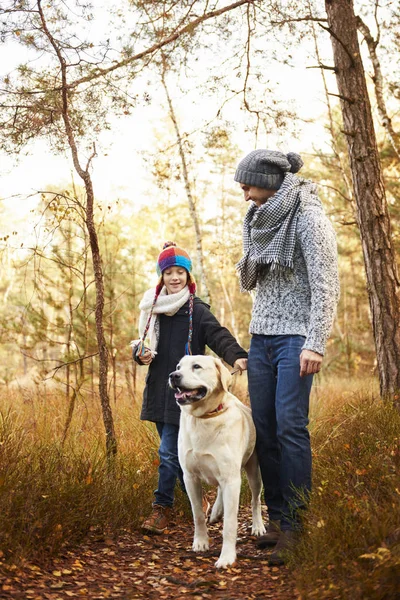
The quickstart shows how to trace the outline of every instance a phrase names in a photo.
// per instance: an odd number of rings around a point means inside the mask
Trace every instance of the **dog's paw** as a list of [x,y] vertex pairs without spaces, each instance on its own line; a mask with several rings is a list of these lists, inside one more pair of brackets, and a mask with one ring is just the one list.
[[236,562],[236,552],[231,553],[221,554],[219,558],[215,564],[215,567],[218,569],[222,568],[226,568],[232,565]]
[[209,542],[208,538],[195,538],[193,542],[193,544],[192,548],[194,552],[200,552],[209,550]]
[[266,530],[264,525],[262,522],[259,524],[253,524],[252,527],[252,535],[257,536],[257,537],[265,534],[266,532]]

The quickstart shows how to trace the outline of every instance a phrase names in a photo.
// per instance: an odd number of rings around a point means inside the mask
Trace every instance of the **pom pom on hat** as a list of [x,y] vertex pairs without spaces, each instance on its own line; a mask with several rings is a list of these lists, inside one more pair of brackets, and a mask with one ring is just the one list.
[[291,165],[290,172],[295,173],[296,173],[301,169],[304,164],[302,159],[300,155],[296,153],[291,152],[286,155],[286,157],[290,164]]
[[165,269],[170,268],[174,266],[179,266],[185,268],[189,273],[192,268],[192,262],[187,252],[183,249],[177,246],[175,242],[167,241],[164,245],[162,250],[158,257],[157,262],[156,268],[159,275],[161,275]]
[[176,243],[172,241],[168,241],[166,242],[165,242],[163,246],[163,250],[167,248],[172,246],[176,247]]
[[286,172],[297,173],[304,164],[299,154],[291,152],[286,155],[283,152],[259,149],[251,152],[241,160],[235,174],[234,180],[238,182],[246,185],[275,190],[279,189],[283,181]]

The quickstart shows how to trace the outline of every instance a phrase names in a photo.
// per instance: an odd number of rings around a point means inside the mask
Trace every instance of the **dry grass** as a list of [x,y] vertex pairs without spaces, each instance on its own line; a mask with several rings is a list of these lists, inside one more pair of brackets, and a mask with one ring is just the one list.
[[[157,435],[153,426],[139,421],[139,407],[127,395],[121,396],[113,408],[120,452],[111,466],[105,461],[103,424],[97,400],[89,395],[78,402],[66,443],[61,443],[67,409],[65,398],[56,394],[41,397],[34,395],[1,394],[0,405],[0,552],[7,560],[15,561],[23,557],[38,560],[56,554],[67,544],[76,544],[91,530],[116,534],[123,529],[135,528],[150,509],[157,477]],[[312,399],[310,428],[312,433],[314,456],[314,488],[309,511],[305,516],[306,534],[292,562],[293,574],[302,598],[335,599],[390,599],[396,597],[400,563],[400,498],[399,465],[400,414],[392,407],[377,400],[377,385],[375,381],[350,382],[342,381],[316,381]],[[235,377],[233,391],[247,403],[246,376]],[[179,509],[188,515],[190,509],[179,491],[177,495]],[[241,500],[249,500],[248,488],[244,486]]]
[[314,487],[309,510],[305,517],[306,532],[299,548],[292,560],[297,586],[303,598],[369,600],[397,599],[400,571],[400,484],[399,476],[400,460],[400,413],[392,406],[381,402],[376,396],[376,383],[363,382],[358,391],[350,390],[348,385],[320,388],[318,400],[314,399],[312,429],[314,461]]
[[9,397],[2,396],[0,408],[0,509],[2,516],[0,523],[0,549],[5,557],[14,560],[24,557],[39,559],[57,553],[65,543],[75,544],[91,530],[116,531],[122,528],[136,527],[150,508],[157,475],[157,435],[153,427],[139,421],[139,408],[127,398],[121,399],[118,406],[114,407],[115,419],[120,451],[112,464],[107,463],[104,451],[104,434],[100,411],[95,399],[88,398],[77,405],[72,424],[66,443],[62,446],[66,401],[62,396],[54,394],[44,398],[35,396],[24,398],[15,393]]

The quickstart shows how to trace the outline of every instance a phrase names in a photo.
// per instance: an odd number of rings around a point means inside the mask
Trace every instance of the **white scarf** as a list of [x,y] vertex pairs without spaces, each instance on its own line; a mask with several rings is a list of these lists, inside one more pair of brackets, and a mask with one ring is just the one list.
[[[146,338],[149,340],[149,346],[153,358],[157,353],[157,349],[159,338],[159,314],[164,314],[168,316],[172,316],[177,313],[180,308],[189,300],[190,292],[187,285],[177,293],[172,294],[168,294],[165,285],[162,289],[158,297],[154,308]],[[141,340],[143,335],[154,300],[155,292],[155,288],[151,288],[145,292],[142,300],[139,305],[140,310],[141,309],[138,328],[140,339],[134,340],[129,344],[135,348]]]

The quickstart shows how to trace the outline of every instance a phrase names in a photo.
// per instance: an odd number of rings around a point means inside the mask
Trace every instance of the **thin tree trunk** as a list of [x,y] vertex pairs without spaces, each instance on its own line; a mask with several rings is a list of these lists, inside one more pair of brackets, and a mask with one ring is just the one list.
[[[323,67],[319,49],[317,35],[315,29],[315,24],[312,20],[311,25],[313,34],[314,44],[317,61],[321,68],[320,70],[323,83],[326,100],[326,103],[328,111],[329,127],[333,152],[335,156],[339,170],[343,178],[346,188],[347,197],[349,198],[354,211],[355,210],[352,185],[349,177],[348,170],[343,162],[338,146],[335,134],[335,130],[331,104],[326,77],[325,70]],[[311,2],[308,2],[308,7],[311,15],[312,13],[312,7]]]
[[[230,293],[225,282],[226,259],[225,256],[221,259],[221,263],[219,271],[221,287],[230,313],[231,323],[231,330],[238,343],[240,343],[240,336],[238,331],[234,309]],[[225,225],[226,221],[225,214],[225,197],[226,193],[224,185],[226,170],[224,165],[222,173],[221,182],[221,238],[223,247],[226,247],[226,232]]]
[[221,286],[224,296],[226,302],[230,313],[231,326],[231,330],[238,343],[240,343],[240,335],[237,327],[234,310],[230,294],[226,285],[224,276],[225,266],[220,268],[220,282]]
[[[71,359],[70,352],[71,354],[71,347],[73,328],[73,309],[72,305],[73,289],[73,283],[72,272],[70,268],[68,271],[68,307],[69,321],[67,333],[67,360],[70,361]],[[68,401],[70,395],[71,381],[70,383],[71,375],[71,365],[67,363],[66,370],[66,397]],[[72,252],[71,251],[71,242],[72,230],[70,222],[69,224],[67,234],[67,241],[68,261],[71,261]]]
[[74,390],[70,399],[69,402],[66,420],[64,426],[63,434],[61,442],[61,445],[64,446],[68,433],[72,420],[78,394],[83,383],[83,379],[79,384]]
[[202,235],[195,203],[191,189],[185,152],[183,142],[178,123],[166,81],[165,73],[166,69],[165,64],[165,58],[163,55],[163,64],[161,77],[168,103],[170,117],[173,123],[177,139],[178,147],[182,165],[182,169],[185,186],[186,195],[188,200],[190,214],[194,225],[196,244],[196,253],[199,271],[200,273],[201,293],[206,302],[210,303],[211,299],[204,264],[204,257],[202,245]]
[[92,182],[88,171],[85,171],[83,178],[85,185],[87,199],[86,212],[86,225],[88,230],[94,270],[96,293],[96,303],[95,312],[96,332],[99,355],[99,390],[106,436],[107,457],[117,453],[117,446],[113,418],[109,399],[107,382],[108,376],[108,351],[104,333],[103,317],[104,311],[104,283],[98,238],[94,221],[94,196]]
[[107,379],[108,371],[108,351],[105,338],[103,322],[104,304],[104,282],[98,238],[94,220],[94,194],[92,180],[89,172],[91,161],[95,155],[95,147],[92,155],[87,162],[86,169],[82,168],[79,160],[77,147],[69,115],[68,87],[67,82],[67,67],[66,62],[56,41],[48,29],[41,5],[41,0],[38,0],[37,4],[43,28],[45,33],[54,49],[60,64],[62,83],[61,87],[62,105],[62,116],[75,170],[84,182],[86,194],[86,202],[85,221],[89,236],[95,281],[96,295],[95,318],[97,339],[99,355],[99,391],[106,436],[106,451],[109,459],[117,452],[117,446],[113,418],[108,393]]
[[359,30],[363,35],[367,45],[374,72],[373,80],[378,111],[381,123],[387,133],[390,142],[396,154],[398,159],[400,159],[400,145],[398,136],[393,128],[392,122],[387,112],[386,103],[384,98],[383,89],[384,88],[382,72],[380,62],[376,51],[379,41],[374,39],[368,26],[361,18],[360,16],[356,16],[357,24]]
[[382,397],[396,396],[400,389],[400,288],[391,236],[391,227],[373,123],[371,109],[357,35],[357,22],[354,12],[352,0],[325,0],[329,26],[327,29],[331,35],[338,87],[349,154],[357,211],[357,219],[360,230],[367,280]]

